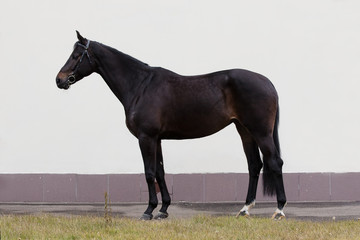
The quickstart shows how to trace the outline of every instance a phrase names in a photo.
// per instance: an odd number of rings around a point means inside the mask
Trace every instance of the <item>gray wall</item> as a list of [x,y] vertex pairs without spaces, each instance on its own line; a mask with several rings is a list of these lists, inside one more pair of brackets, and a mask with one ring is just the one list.
[[[0,202],[63,203],[104,203],[104,193],[109,192],[111,203],[142,202],[148,202],[147,186],[143,174],[117,174],[95,175],[69,174],[0,174]],[[194,202],[215,202],[232,201],[244,202],[246,197],[248,180],[248,174],[223,173],[225,174],[166,174],[167,185],[173,202],[185,201]],[[288,201],[360,201],[360,173],[284,173],[284,180]],[[262,193],[262,183],[260,178],[258,190],[257,201],[275,201],[275,198],[264,197]]]

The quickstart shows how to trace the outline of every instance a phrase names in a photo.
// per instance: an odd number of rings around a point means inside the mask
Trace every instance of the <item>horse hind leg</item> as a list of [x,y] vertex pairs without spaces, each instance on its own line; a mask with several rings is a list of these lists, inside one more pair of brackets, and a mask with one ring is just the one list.
[[263,172],[263,176],[264,194],[272,196],[276,193],[278,207],[272,217],[274,219],[280,219],[285,217],[283,210],[286,204],[286,198],[284,186],[283,182],[282,169],[283,162],[281,158],[280,159],[280,154],[275,144],[272,136],[267,136],[258,138],[257,139],[260,149],[263,154],[263,161],[264,165]]
[[249,182],[247,195],[245,204],[243,208],[239,211],[236,217],[243,216],[249,216],[250,214],[249,212],[251,208],[255,206],[255,202],[258,182],[261,169],[263,165],[260,157],[258,145],[254,139],[245,127],[236,122],[236,127],[242,139],[243,147],[247,160],[248,164],[249,176]]

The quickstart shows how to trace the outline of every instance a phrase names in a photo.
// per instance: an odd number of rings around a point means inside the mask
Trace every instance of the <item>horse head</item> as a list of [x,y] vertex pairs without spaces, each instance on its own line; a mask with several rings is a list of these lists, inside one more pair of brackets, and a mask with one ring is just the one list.
[[91,41],[81,36],[81,34],[76,30],[78,41],[74,44],[74,49],[69,58],[65,64],[61,69],[56,78],[56,83],[58,87],[64,89],[68,89],[71,85],[94,72],[95,64],[94,60],[91,56],[91,50],[89,49]]

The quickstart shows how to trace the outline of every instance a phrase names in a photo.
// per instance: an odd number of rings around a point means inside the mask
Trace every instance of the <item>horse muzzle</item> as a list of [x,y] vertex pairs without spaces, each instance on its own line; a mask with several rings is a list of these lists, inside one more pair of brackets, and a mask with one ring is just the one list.
[[74,74],[72,74],[68,76],[64,75],[63,73],[59,73],[56,78],[56,83],[58,87],[58,88],[67,90],[68,89],[69,89],[72,84],[76,82],[76,79]]
[[59,78],[56,78],[56,83],[58,88],[67,90],[68,88],[69,90],[70,85],[66,79],[65,81]]

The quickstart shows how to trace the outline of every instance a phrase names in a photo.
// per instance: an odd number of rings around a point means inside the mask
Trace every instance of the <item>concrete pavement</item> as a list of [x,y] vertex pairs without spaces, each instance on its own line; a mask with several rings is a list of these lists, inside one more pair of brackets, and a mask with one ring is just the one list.
[[[360,202],[289,202],[284,211],[288,219],[295,219],[319,221],[324,221],[336,219],[337,220],[359,220],[360,216]],[[15,214],[30,214],[37,215],[41,214],[64,215],[80,215],[103,216],[104,212],[104,205],[98,204],[34,204],[28,203],[18,204],[0,203],[0,215]],[[215,216],[228,215],[235,216],[238,211],[242,208],[242,204],[236,203],[199,203],[181,202],[172,204],[169,208],[168,212],[171,219],[178,218],[187,218],[202,214]],[[111,204],[111,213],[113,217],[120,217],[139,218],[146,208],[146,204]],[[271,217],[276,208],[276,203],[262,202],[264,203],[256,203],[256,205],[250,212],[252,216],[263,217]],[[155,214],[159,208],[154,211]]]

